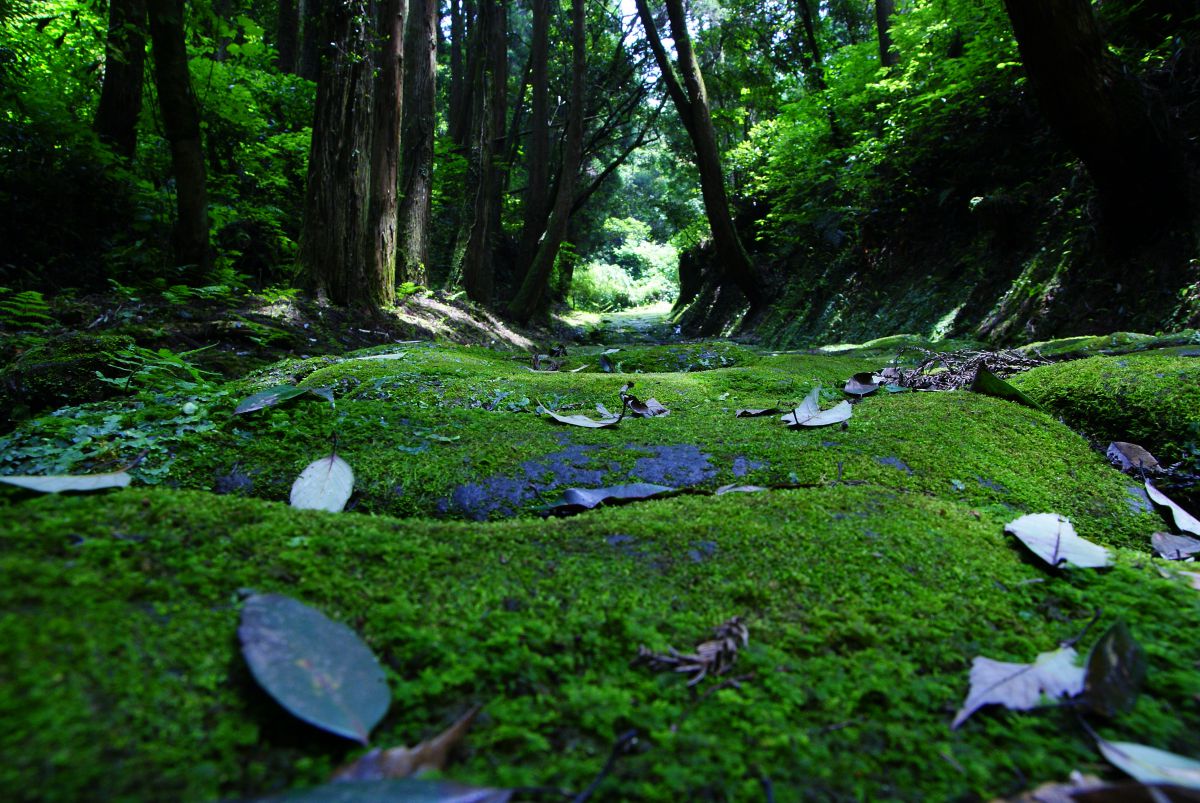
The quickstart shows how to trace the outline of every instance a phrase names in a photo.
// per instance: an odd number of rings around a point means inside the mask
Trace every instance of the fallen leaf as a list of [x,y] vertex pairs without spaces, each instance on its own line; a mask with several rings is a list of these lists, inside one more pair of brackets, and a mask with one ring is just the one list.
[[1170,509],[1175,526],[1178,530],[1200,536],[1200,520],[1190,514],[1147,481],[1145,485],[1146,493],[1154,504]]
[[981,365],[977,370],[973,381],[970,387],[970,391],[1012,401],[1039,410],[1043,408],[1019,390],[998,377],[985,367]]
[[651,417],[669,414],[669,410],[654,398],[647,399],[644,403],[628,392],[634,383],[629,383],[621,389],[620,394],[624,407],[638,417]]
[[693,654],[680,653],[673,648],[668,648],[668,653],[655,653],[640,645],[633,664],[645,664],[655,671],[673,671],[692,675],[687,685],[693,687],[709,674],[720,675],[728,671],[736,659],[739,647],[748,644],[748,628],[739,616],[735,616],[714,628],[714,638],[698,644]]
[[611,352],[604,352],[599,356],[598,361],[600,369],[606,373],[612,373],[615,368],[613,361],[608,355]]
[[301,388],[291,385],[283,385],[261,391],[248,397],[238,404],[234,411],[235,415],[255,411],[273,406],[279,403],[299,396],[308,392],[308,388]]
[[405,352],[395,352],[391,353],[369,355],[353,358],[357,360],[395,360],[404,358],[407,353]]
[[308,388],[308,391],[313,394],[328,401],[331,405],[335,405],[335,401],[332,388],[328,387],[317,387],[313,388]]
[[571,488],[566,490],[558,503],[550,508],[551,512],[558,513],[576,512],[594,508],[602,503],[624,502],[646,499],[661,494],[674,491],[673,487],[644,483],[627,484],[593,489]]
[[1195,539],[1188,536],[1178,535],[1162,532],[1154,532],[1151,537],[1152,548],[1162,557],[1172,560],[1181,560],[1190,556],[1200,553],[1200,540]]
[[735,417],[741,418],[746,417],[756,417],[776,414],[780,412],[779,408],[771,407],[773,408],[741,409],[737,409]]
[[590,364],[585,364],[570,370],[570,372],[575,373],[580,372],[586,369]]
[[564,424],[589,428],[608,428],[613,427],[622,419],[618,416],[614,416],[598,421],[581,414],[565,416],[558,414],[543,407],[539,408],[554,420]]
[[1039,654],[1033,664],[1025,664],[1002,662],[981,656],[974,657],[970,677],[970,689],[966,700],[950,726],[956,729],[979,708],[991,704],[1000,704],[1011,710],[1029,710],[1046,704],[1045,698],[1052,700],[1065,696],[1075,696],[1084,689],[1085,669],[1076,665],[1077,652],[1070,646],[1053,651]]
[[879,377],[870,372],[855,373],[847,382],[844,387],[844,392],[848,394],[863,397],[878,390],[880,386]]
[[1111,717],[1127,711],[1132,708],[1146,672],[1145,652],[1131,634],[1123,621],[1118,621],[1107,631],[1093,647],[1087,659],[1084,689],[1089,707],[1094,711],[1104,716]]
[[1083,568],[1098,568],[1110,565],[1111,560],[1107,550],[1078,536],[1070,522],[1057,514],[1050,513],[1027,514],[1007,524],[1005,530],[1016,537],[1032,551],[1053,567],[1065,563]]
[[1091,790],[1080,790],[1072,796],[1072,803],[1200,803],[1200,790],[1186,788],[1178,785],[1144,784],[1133,782],[1107,785]]
[[528,369],[537,372],[555,372],[559,370],[561,366],[560,361],[551,357],[550,355],[542,354],[534,354],[531,359],[531,364]]
[[291,506],[298,509],[314,509],[340,513],[353,492],[354,476],[351,467],[335,453],[309,464],[295,481],[291,489],[290,498]]
[[12,475],[0,476],[0,482],[43,493],[57,493],[67,491],[85,492],[110,488],[127,487],[131,481],[131,476],[124,471],[87,475],[47,475],[43,476],[21,475]]
[[1161,466],[1155,457],[1140,445],[1124,442],[1111,442],[1106,451],[1106,455],[1110,462],[1123,471],[1141,470],[1155,473],[1161,471]]
[[768,489],[760,486],[748,485],[729,484],[720,487],[715,490],[714,495],[723,495],[727,493],[747,493],[763,491]]
[[995,799],[991,803],[1073,803],[1075,793],[1100,789],[1106,786],[1103,781],[1094,776],[1086,776],[1074,770],[1067,783],[1048,782],[1037,787],[1016,797],[1003,799]]
[[251,596],[244,604],[238,633],[242,646],[242,652],[257,682],[279,703],[298,718],[325,730],[366,744],[371,730],[387,712],[391,697],[384,674],[372,652],[350,628],[327,617],[315,609],[287,596],[268,594]]
[[513,794],[513,790],[473,787],[446,780],[429,780],[408,778],[346,783],[334,783],[267,798],[266,801],[282,803],[509,803]]
[[789,427],[794,428],[802,426],[812,427],[823,426],[839,423],[847,420],[852,416],[853,408],[848,402],[844,401],[825,411],[819,410],[819,397],[820,387],[813,389],[802,402],[800,406],[781,418]]
[[481,707],[474,706],[444,731],[433,738],[422,742],[412,748],[402,746],[388,749],[375,749],[351,763],[336,770],[332,780],[336,782],[356,782],[394,778],[403,778],[420,773],[443,769],[451,750],[465,735]]
[[1126,742],[1111,742],[1097,737],[1097,743],[1100,751],[1109,762],[1142,783],[1161,783],[1174,784],[1193,789],[1200,789],[1200,761],[1139,744]]

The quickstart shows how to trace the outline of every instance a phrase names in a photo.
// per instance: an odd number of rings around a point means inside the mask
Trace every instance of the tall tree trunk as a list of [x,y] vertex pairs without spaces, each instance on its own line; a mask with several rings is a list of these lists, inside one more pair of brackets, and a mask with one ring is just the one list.
[[177,215],[172,237],[175,260],[178,266],[186,266],[193,278],[200,278],[209,268],[209,224],[206,189],[206,179],[198,108],[191,84],[184,33],[184,0],[148,0],[147,6],[155,67],[155,79],[165,135],[170,144],[176,189]]
[[341,0],[330,4],[321,17],[323,40],[330,43],[321,63],[309,163],[304,220],[300,242],[300,259],[306,285],[316,294],[338,304],[374,307],[386,303],[394,291],[390,277],[385,281],[375,274],[368,256],[373,235],[368,224],[371,189],[373,62],[369,55],[374,44],[368,0]]
[[393,305],[396,270],[398,191],[401,125],[403,112],[405,0],[378,0],[377,11],[379,16],[377,54],[372,109],[371,195],[368,216],[368,225],[372,238],[369,255],[372,280],[378,289],[377,304]]
[[277,9],[276,44],[277,53],[276,66],[282,72],[295,74],[297,70],[299,50],[300,22],[300,9],[297,0],[278,0]]
[[575,186],[582,159],[584,106],[584,77],[586,70],[586,49],[584,0],[572,0],[572,68],[571,103],[568,118],[563,160],[556,195],[545,234],[517,295],[508,307],[508,313],[518,321],[526,322],[543,306],[555,262],[567,233],[572,205],[575,199]]
[[322,14],[322,0],[298,0],[301,25],[300,51],[298,73],[301,77],[314,82],[319,80],[321,67],[322,39],[326,26]]
[[1187,167],[1180,149],[1170,134],[1166,115],[1156,108],[1143,85],[1107,52],[1088,0],[1005,0],[1028,78],[1045,116],[1085,165],[1097,188],[1106,230],[1123,238],[1139,239],[1161,231],[1164,226],[1187,217],[1191,210]]
[[428,285],[428,264],[436,119],[435,115],[437,36],[440,18],[438,0],[410,0],[405,40],[405,102],[402,140],[403,154],[402,163],[401,204],[399,216],[400,238],[397,263],[400,280],[422,285]]
[[137,125],[142,103],[145,52],[145,27],[147,18],[145,0],[111,0],[110,4],[102,90],[93,126],[100,139],[111,146],[115,152],[127,159],[131,159],[135,153],[137,141]]
[[524,276],[537,251],[537,245],[545,229],[550,207],[549,184],[550,138],[548,100],[549,88],[547,70],[548,58],[549,0],[533,0],[533,25],[530,57],[531,61],[530,79],[532,92],[530,130],[526,162],[528,179],[524,200],[523,224],[518,247],[516,276]]
[[477,78],[468,93],[474,104],[471,116],[474,140],[472,144],[471,171],[474,182],[471,188],[470,230],[466,245],[462,271],[463,285],[469,298],[481,304],[492,304],[494,291],[494,266],[492,260],[492,212],[496,173],[494,160],[496,131],[494,127],[496,119],[492,106],[497,96],[496,83],[502,77],[495,74],[494,39],[503,28],[498,23],[498,18],[504,11],[498,0],[482,0],[472,32],[474,71]]
[[487,10],[493,0],[482,0],[477,15],[475,4],[469,0],[462,0],[463,36],[466,52],[463,57],[464,70],[460,93],[451,99],[451,106],[448,111],[449,137],[460,147],[466,147],[477,124],[472,117],[479,106],[477,92],[482,90],[486,70],[488,42],[486,31]]
[[734,282],[750,301],[752,311],[760,309],[763,299],[760,280],[734,225],[728,201],[715,130],[712,121],[702,74],[696,60],[681,0],[666,0],[667,11],[678,60],[682,83],[663,46],[646,0],[637,0],[637,7],[653,53],[670,95],[690,137],[695,151],[705,209],[712,233],[714,247],[726,277]]
[[895,49],[894,43],[890,34],[891,18],[896,10],[894,0],[875,0],[875,12],[878,37],[878,45],[881,68],[891,68],[899,63],[899,56]]
[[490,56],[492,72],[490,110],[492,117],[490,125],[493,139],[492,146],[492,167],[487,194],[489,222],[489,230],[493,241],[500,237],[502,228],[503,188],[508,168],[504,156],[507,152],[508,87],[509,72],[507,0],[498,0],[493,10],[493,29],[490,39]]
[[462,122],[458,119],[462,112],[464,88],[464,65],[465,29],[463,15],[462,0],[450,0],[450,81],[448,103],[448,127],[451,132],[461,130]]

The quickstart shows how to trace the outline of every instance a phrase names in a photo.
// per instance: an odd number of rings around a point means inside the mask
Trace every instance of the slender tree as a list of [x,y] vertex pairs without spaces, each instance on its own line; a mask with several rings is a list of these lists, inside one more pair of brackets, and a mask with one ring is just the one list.
[[177,215],[172,236],[175,262],[197,278],[209,268],[209,225],[205,168],[198,108],[191,84],[184,32],[184,0],[148,0],[147,4],[154,60],[156,86],[164,131],[171,148],[177,207]]
[[729,206],[715,130],[713,125],[702,73],[696,59],[681,0],[666,0],[667,13],[678,59],[678,73],[666,52],[646,0],[637,0],[637,8],[650,46],[667,89],[693,145],[700,178],[703,202],[712,233],[714,248],[725,275],[740,288],[755,309],[759,308],[763,300],[760,279],[741,241],[733,221]]
[[878,40],[879,60],[882,68],[891,68],[899,63],[899,56],[890,32],[891,28],[891,19],[895,12],[895,0],[875,0],[875,14]]
[[586,48],[584,0],[572,0],[572,66],[571,95],[562,165],[554,202],[546,230],[533,261],[525,275],[518,293],[508,307],[508,313],[518,321],[527,322],[543,305],[549,285],[549,279],[568,229],[571,209],[575,200],[575,186],[582,159],[584,110],[584,78],[586,70]]
[[399,218],[400,237],[397,264],[399,279],[421,285],[428,285],[428,268],[436,119],[435,112],[435,88],[438,25],[440,18],[438,0],[410,0],[405,41],[405,99],[402,141],[403,149],[401,195]]
[[403,105],[404,66],[403,61],[406,0],[378,0],[376,7],[378,15],[378,39],[373,49],[378,61],[374,69],[375,82],[371,107],[372,137],[370,196],[368,227],[372,237],[369,253],[371,279],[378,293],[375,303],[386,305],[394,304],[397,244],[397,225],[400,140]]
[[145,31],[147,16],[145,0],[110,0],[103,82],[100,99],[93,125],[100,139],[110,145],[114,151],[127,159],[132,158],[136,150],[137,138],[137,125],[142,103],[144,68],[146,50]]
[[1189,173],[1183,157],[1168,128],[1166,116],[1157,110],[1145,87],[1107,51],[1088,0],[1005,0],[1029,83],[1051,125],[1081,159],[1096,186],[1106,227],[1123,238],[1140,238],[1161,230],[1164,225],[1188,216],[1191,209],[1187,179]]
[[550,138],[548,99],[549,89],[547,70],[548,54],[549,0],[533,0],[532,36],[530,58],[531,110],[526,162],[527,168],[527,184],[524,198],[523,223],[518,247],[517,266],[518,275],[523,276],[536,253],[538,243],[544,231],[551,204],[549,192]]

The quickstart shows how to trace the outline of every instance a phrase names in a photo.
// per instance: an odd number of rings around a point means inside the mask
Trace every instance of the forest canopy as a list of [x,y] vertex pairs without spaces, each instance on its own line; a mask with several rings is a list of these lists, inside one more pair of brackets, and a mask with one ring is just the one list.
[[[84,293],[185,288],[221,295],[292,286],[335,304],[378,310],[421,291],[457,295],[523,324],[563,304],[593,311],[672,301],[682,323],[699,332],[742,323],[783,344],[833,334],[878,335],[897,328],[1008,339],[1020,333],[1082,333],[1127,324],[1152,329],[1194,322],[1197,311],[1194,185],[1198,14],[1186,0],[983,0],[726,0],[551,3],[547,0],[352,0],[321,4],[307,0],[8,0],[0,5],[0,227],[4,293]],[[1141,293],[1119,280],[1132,266],[1144,276]]]

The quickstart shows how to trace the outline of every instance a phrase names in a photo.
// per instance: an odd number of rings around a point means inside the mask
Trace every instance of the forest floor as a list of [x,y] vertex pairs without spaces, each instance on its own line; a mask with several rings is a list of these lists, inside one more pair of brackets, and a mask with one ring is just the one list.
[[[841,390],[852,374],[915,366],[933,344],[908,336],[785,354],[727,341],[679,340],[660,310],[603,317],[582,328],[585,343],[516,350],[420,340],[281,359],[231,379],[197,376],[146,357],[105,400],[81,398],[0,438],[0,473],[89,474],[129,466],[130,488],[39,497],[14,487],[0,493],[0,719],[0,796],[7,800],[238,799],[320,784],[362,748],[294,719],[257,684],[238,647],[242,601],[252,592],[286,594],[353,628],[381,662],[392,704],[369,738],[374,746],[416,745],[477,704],[483,709],[443,770],[445,777],[490,788],[523,788],[513,799],[571,800],[601,774],[594,800],[970,800],[1013,795],[1078,770],[1115,779],[1090,733],[1200,757],[1200,595],[1177,564],[1153,556],[1151,534],[1172,528],[1148,497],[1143,476],[1114,469],[1095,445],[1136,440],[1177,470],[1150,479],[1191,505],[1200,410],[1200,335],[1111,336],[1044,343],[1024,354],[1064,358],[1010,377],[1030,405],[964,389],[930,392],[881,388],[859,398]],[[1026,712],[984,708],[953,729],[977,655],[1025,665],[1069,642],[1084,657],[1120,621],[1142,647],[1147,672],[1135,701],[1116,687],[1136,663],[1134,648],[1107,635],[1100,653],[1111,658],[1079,697]],[[1046,565],[1004,529],[1029,513],[1057,513],[1109,554],[1106,569]],[[287,504],[298,474],[334,450],[355,472],[342,513],[295,509]],[[829,426],[791,427],[781,418],[816,389],[819,407],[842,411]]]

